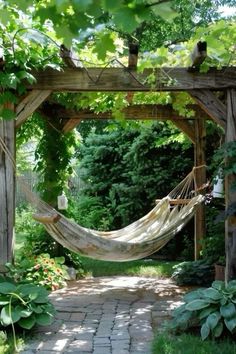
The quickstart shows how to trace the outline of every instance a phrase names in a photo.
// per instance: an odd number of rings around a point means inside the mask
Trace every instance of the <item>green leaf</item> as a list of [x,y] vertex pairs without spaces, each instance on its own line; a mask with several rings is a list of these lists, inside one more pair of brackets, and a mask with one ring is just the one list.
[[236,315],[236,309],[234,304],[233,303],[229,303],[226,305],[222,305],[220,308],[220,312],[223,317],[228,319]]
[[19,305],[18,306],[17,304],[16,309],[19,313],[21,318],[22,317],[29,317],[32,313],[33,311],[26,307]]
[[14,111],[10,109],[6,108],[3,108],[0,113],[0,115],[3,119],[8,120],[14,119],[16,116]]
[[203,319],[209,316],[209,315],[215,311],[215,308],[213,307],[207,307],[209,308],[205,308],[201,311],[199,315],[199,319]]
[[200,295],[198,290],[194,291],[192,291],[184,295],[183,299],[185,302],[189,302],[194,300],[199,299]]
[[101,37],[96,41],[96,44],[93,51],[94,51],[97,53],[98,57],[98,59],[104,60],[108,51],[111,52],[115,52],[116,46],[115,48],[114,42],[110,34],[107,33]]
[[217,325],[221,317],[220,313],[219,312],[215,312],[211,314],[207,317],[206,323],[211,330],[213,330]]
[[0,284],[0,293],[5,294],[11,293],[16,291],[16,286],[14,284],[7,282],[3,282],[1,283]]
[[127,7],[122,7],[124,8],[120,8],[114,15],[113,20],[116,26],[120,29],[126,32],[128,32],[130,33],[134,31],[138,25],[138,23],[135,18],[135,14],[131,9]]
[[53,319],[53,317],[51,315],[44,313],[37,315],[36,319],[36,323],[39,325],[40,325],[44,326],[49,325],[52,323]]
[[18,323],[19,325],[20,326],[25,329],[29,329],[28,330],[32,328],[35,325],[36,321],[35,317],[34,316],[30,316],[32,317],[24,318],[20,319]]
[[8,305],[4,307],[3,307],[1,311],[0,317],[1,321],[4,326],[7,326],[18,321],[20,318],[20,314],[18,310],[13,307]]
[[210,329],[206,323],[204,323],[201,328],[201,336],[202,340],[204,340],[208,337],[210,333]]
[[93,4],[93,0],[72,0],[73,7],[78,11],[86,11],[87,8],[92,4]]
[[109,11],[112,10],[119,9],[122,5],[122,0],[103,0],[102,2],[104,9]]
[[222,322],[218,322],[217,326],[212,330],[212,333],[215,338],[221,337],[219,336],[222,334],[223,330],[223,324]]
[[206,300],[202,300],[198,299],[200,300],[194,300],[186,305],[186,309],[189,311],[193,311],[202,309],[209,306],[209,302],[205,301]]
[[[170,1],[168,2],[167,2],[155,5],[151,7],[154,14],[161,17],[165,20],[169,22],[172,22],[174,18],[175,18],[179,15],[178,14],[175,10],[172,9],[172,2]],[[154,0],[152,0],[151,3],[156,1]]]
[[208,288],[203,292],[204,296],[204,297],[209,298],[214,300],[218,300],[222,298],[223,296],[219,291],[213,288]]
[[236,327],[236,317],[234,317],[230,319],[226,319],[225,317],[224,321],[226,326],[231,333],[233,332],[233,331]]

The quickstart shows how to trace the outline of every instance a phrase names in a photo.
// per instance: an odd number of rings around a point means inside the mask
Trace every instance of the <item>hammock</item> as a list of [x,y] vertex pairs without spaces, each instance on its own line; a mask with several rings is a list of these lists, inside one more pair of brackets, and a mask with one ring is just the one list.
[[[31,191],[25,183],[19,178],[20,184],[29,202],[36,206],[38,210],[41,214],[36,214],[35,219],[43,223],[44,227],[53,238],[63,246],[71,250],[96,259],[115,261],[125,261],[141,259],[154,253],[160,249],[180,231],[193,216],[196,208],[204,199],[203,194],[196,195],[195,172],[194,168],[165,198],[161,199],[151,211],[140,219],[121,229],[107,232],[99,231],[83,227],[70,220],[39,198],[36,194]],[[16,169],[15,162],[13,157],[3,140],[0,137],[0,146],[11,162],[15,171]]]
[[42,222],[48,233],[58,242],[63,246],[71,250],[95,259],[114,261],[127,261],[140,259],[148,256],[159,250],[179,232],[193,216],[196,208],[204,199],[203,194],[196,195],[192,188],[194,181],[194,168],[181,183],[167,196],[159,201],[151,211],[140,219],[121,229],[112,231],[99,231],[83,227],[77,224],[72,220],[67,218],[38,197],[23,184],[21,184],[29,201],[36,206],[40,214],[35,214],[34,217],[37,221]]

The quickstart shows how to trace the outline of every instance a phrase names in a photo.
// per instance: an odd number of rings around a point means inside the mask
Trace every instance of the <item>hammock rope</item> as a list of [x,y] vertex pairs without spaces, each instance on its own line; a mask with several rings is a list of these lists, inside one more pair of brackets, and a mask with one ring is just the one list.
[[[97,259],[116,261],[124,261],[140,259],[155,253],[174,237],[186,224],[191,219],[195,212],[196,207],[204,200],[204,195],[196,193],[195,166],[190,173],[165,197],[158,202],[150,212],[138,220],[123,228],[118,230],[108,231],[99,231],[83,227],[66,217],[41,199],[33,192],[29,188],[22,178],[18,177],[19,184],[27,199],[31,204],[35,206],[40,213],[35,215],[36,220],[42,222],[45,228],[54,239],[65,247],[71,250],[88,256]],[[0,138],[0,146],[10,160],[15,171],[16,171],[16,165],[13,157],[2,138]],[[186,201],[175,205],[171,205],[171,200],[181,200]],[[206,166],[199,166],[196,168],[202,168]]]

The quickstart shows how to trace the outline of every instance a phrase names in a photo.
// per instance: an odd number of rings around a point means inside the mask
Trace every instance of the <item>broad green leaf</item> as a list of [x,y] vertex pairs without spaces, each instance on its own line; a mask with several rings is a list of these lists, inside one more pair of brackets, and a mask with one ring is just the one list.
[[215,312],[216,308],[212,307],[207,307],[209,308],[205,308],[200,312],[199,317],[199,319],[203,319],[210,315],[211,313]]
[[5,326],[7,326],[18,321],[20,319],[20,315],[18,311],[11,306],[7,305],[8,306],[3,307],[1,311],[0,317],[1,323]]
[[122,30],[130,33],[134,31],[138,25],[138,23],[135,18],[135,14],[131,9],[127,7],[122,7],[124,8],[120,8],[114,15],[113,20],[116,26]]
[[35,325],[36,321],[35,317],[33,316],[26,318],[21,318],[18,323],[22,328],[26,329],[30,329]]
[[204,340],[208,337],[210,333],[210,329],[206,323],[204,323],[201,328],[201,336],[202,340]]
[[37,315],[36,319],[36,323],[39,325],[40,325],[44,326],[49,325],[51,324],[53,320],[53,316],[50,315],[45,313],[43,313],[38,315]]
[[33,309],[31,310],[37,314],[39,314],[43,312],[43,310],[40,305],[37,305],[33,303],[32,303],[28,306],[30,306],[30,309]]
[[102,3],[105,10],[111,11],[117,9],[119,9],[122,5],[122,0],[102,0]]
[[222,294],[217,290],[213,288],[207,288],[204,292],[204,297],[209,298],[214,300],[218,300],[222,298]]
[[26,307],[19,305],[17,306],[16,307],[17,311],[19,312],[20,316],[26,318],[24,317],[29,317],[32,313],[33,311]]
[[198,290],[194,291],[192,291],[184,295],[183,299],[185,302],[189,302],[194,300],[199,299],[200,295]]
[[221,333],[222,335],[223,329],[223,324],[222,322],[218,322],[217,326],[212,330],[213,336],[216,338],[220,337]]
[[234,304],[233,303],[229,303],[226,305],[224,305],[220,307],[220,312],[223,317],[227,319],[229,319],[235,316],[236,314],[236,309]]
[[223,281],[217,281],[219,280],[215,281],[212,283],[212,288],[219,290],[221,290],[225,288],[225,285]]
[[236,317],[232,317],[234,318],[226,319],[225,317],[224,321],[226,326],[230,332],[234,332],[233,331],[236,327]]
[[186,307],[187,310],[192,311],[199,310],[209,306],[209,302],[208,302],[204,300],[193,300],[193,301],[187,304]]
[[86,11],[86,10],[89,6],[93,4],[93,0],[72,0],[72,4],[74,8],[78,11]]
[[16,286],[14,284],[7,282],[3,282],[1,283],[0,284],[0,293],[5,294],[11,293],[16,291]]
[[207,317],[206,323],[211,330],[213,330],[217,325],[221,317],[220,313],[219,312],[215,312],[211,314]]
[[[178,14],[174,9],[173,11],[172,6],[171,8],[172,2],[171,1],[167,2],[159,4],[152,6],[152,10],[154,13],[156,15],[161,17],[165,20],[169,22],[172,22],[174,18],[175,18],[179,15]],[[154,0],[152,0],[151,3],[156,1]]]

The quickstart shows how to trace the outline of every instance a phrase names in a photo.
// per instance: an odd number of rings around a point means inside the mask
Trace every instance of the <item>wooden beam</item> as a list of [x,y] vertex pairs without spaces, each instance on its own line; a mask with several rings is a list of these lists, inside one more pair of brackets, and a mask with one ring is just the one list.
[[217,97],[214,93],[209,90],[203,89],[205,90],[193,90],[189,91],[190,94],[194,99],[200,106],[214,121],[225,129],[226,125],[226,107]]
[[194,143],[196,143],[196,139],[195,135],[194,126],[187,121],[187,120],[182,119],[175,120],[171,119],[172,121],[176,126],[178,128],[186,134],[190,140]]
[[[168,119],[177,120],[193,120],[199,117],[205,117],[205,112],[197,105],[188,105],[189,109],[195,110],[196,115],[190,118],[185,118],[179,115],[179,113],[173,109],[171,105],[158,105],[145,104],[141,105],[133,105],[125,107],[121,112],[123,113],[126,119],[135,120],[170,120]],[[39,112],[42,112],[48,116],[52,116],[58,119],[72,119],[76,120],[99,119],[113,119],[112,113],[111,111],[98,113],[93,111],[89,109],[85,109],[77,111],[76,110],[68,109],[59,104],[53,103],[46,103],[40,108]]]
[[82,120],[76,119],[68,119],[66,122],[66,119],[63,127],[62,130],[63,134],[64,133],[70,132],[71,131],[78,126],[81,121]]
[[[11,161],[2,148],[0,142],[0,259],[1,271],[6,262],[12,262],[13,258],[14,228],[15,210],[15,172]],[[14,120],[6,120],[2,119],[0,122],[0,137],[3,142],[7,147],[13,157],[15,157],[15,124]],[[13,104],[6,104],[6,108],[14,109]]]
[[[91,91],[96,92],[107,91],[112,92],[121,91],[126,92],[137,91],[141,92],[154,91],[182,91],[200,89],[221,90],[229,88],[236,88],[236,67],[228,67],[221,70],[211,68],[207,73],[193,72],[195,73],[188,72],[186,68],[167,68],[163,67],[155,70],[151,69],[146,69],[141,73],[132,72],[126,68],[90,68],[86,69],[82,68],[65,68],[62,72],[49,68],[43,71],[32,72],[36,79],[36,83],[32,85],[28,83],[24,83],[28,89],[49,90],[56,92],[64,91],[69,92]],[[150,83],[148,79],[151,75],[155,77],[155,81]]]
[[38,90],[31,90],[33,91],[29,92],[27,96],[20,102],[16,108],[16,116],[17,118],[15,124],[16,124],[16,128],[19,128],[30,115],[34,113],[34,112],[41,104],[51,93],[51,90],[42,90],[44,91]]
[[[195,175],[196,189],[201,191],[202,186],[206,184],[206,168],[205,153],[206,131],[206,125],[204,119],[198,119],[194,121],[195,127],[195,137],[196,143],[194,146],[194,158],[196,167],[201,166],[201,167],[195,169]],[[195,242],[194,253],[195,261],[200,257],[200,252],[202,248],[202,241],[204,238],[206,233],[205,210],[204,204],[202,204],[197,207],[195,215],[194,238]]]
[[[231,215],[227,217],[225,227],[225,238],[226,260],[226,280],[236,279],[236,216],[235,218],[236,213],[234,209],[234,211]],[[227,90],[227,118],[226,139],[226,143],[234,142],[236,145],[236,90]],[[233,189],[232,186],[236,181],[236,176],[232,173],[231,175],[227,175],[225,179],[225,188],[226,210],[228,210],[230,206],[232,209],[236,204],[236,195],[235,186]],[[230,157],[227,158],[226,164],[230,164]]]

